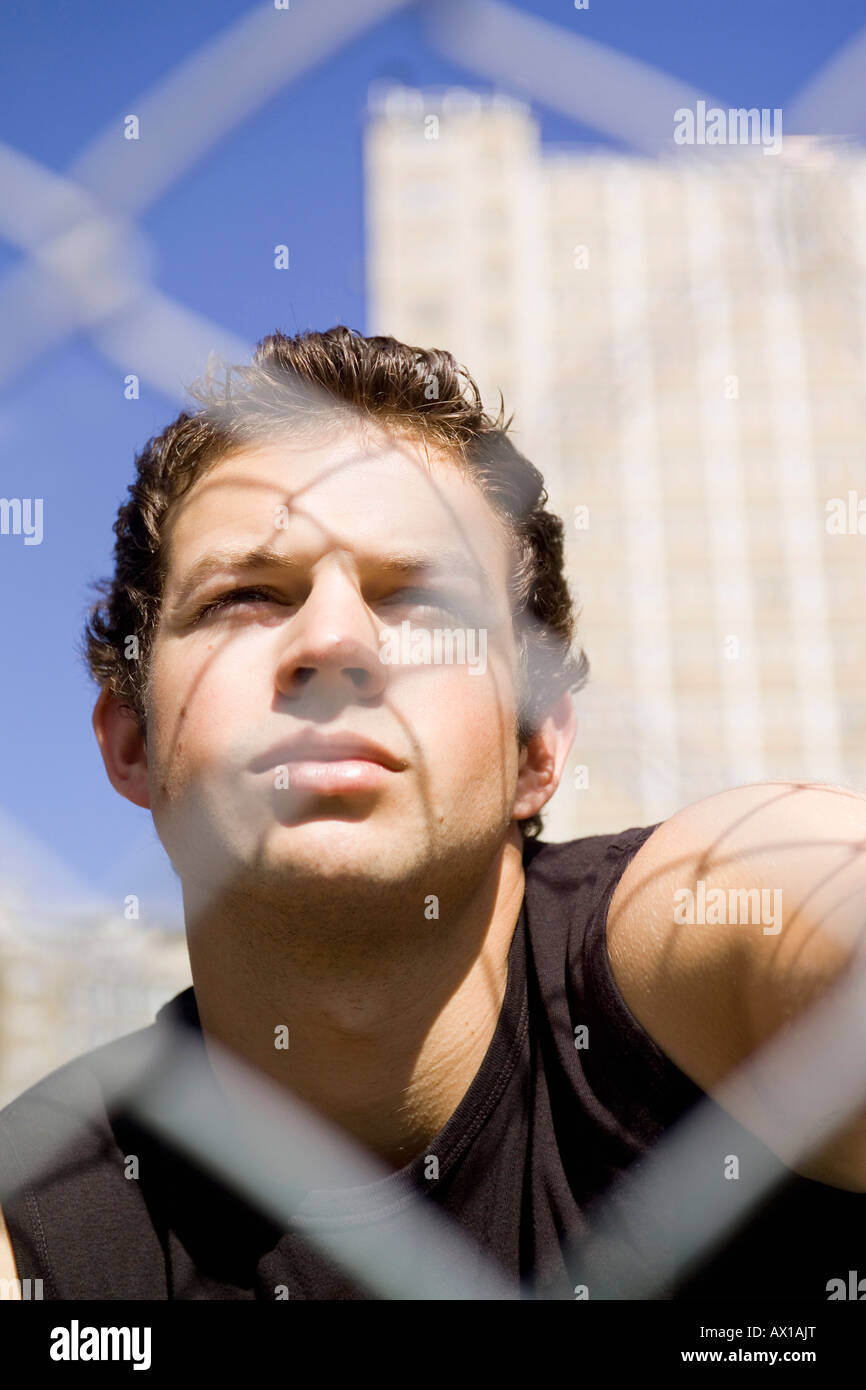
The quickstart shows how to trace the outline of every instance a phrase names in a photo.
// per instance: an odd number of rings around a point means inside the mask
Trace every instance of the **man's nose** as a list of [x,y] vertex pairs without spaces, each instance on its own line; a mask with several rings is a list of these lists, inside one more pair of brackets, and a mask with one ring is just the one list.
[[379,625],[365,603],[354,580],[343,570],[317,575],[310,593],[288,625],[288,639],[281,654],[276,679],[280,693],[291,696],[309,693],[341,692],[354,698],[375,698],[383,692],[387,676],[385,664],[380,660]]

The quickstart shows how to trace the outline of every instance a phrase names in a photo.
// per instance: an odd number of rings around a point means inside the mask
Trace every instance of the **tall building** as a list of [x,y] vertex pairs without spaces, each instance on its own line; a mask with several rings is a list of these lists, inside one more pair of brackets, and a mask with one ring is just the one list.
[[671,159],[655,163],[628,155],[543,148],[532,112],[519,101],[456,89],[423,92],[397,87],[372,90],[365,137],[369,331],[453,351],[476,378],[488,405],[514,413],[514,441],[544,472],[553,505],[566,522],[570,581],[582,609],[580,635],[593,671],[578,701],[578,734],[570,765],[547,814],[545,838],[560,839],[654,821],[724,787],[778,777],[866,785],[866,661],[861,614],[866,596],[866,158],[854,149],[785,138],[780,151],[671,147]]

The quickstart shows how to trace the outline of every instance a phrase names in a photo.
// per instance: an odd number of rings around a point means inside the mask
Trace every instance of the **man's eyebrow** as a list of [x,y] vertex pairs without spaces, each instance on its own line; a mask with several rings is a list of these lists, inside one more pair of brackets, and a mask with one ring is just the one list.
[[408,574],[435,579],[448,578],[465,578],[478,585],[485,597],[493,599],[493,588],[489,576],[482,566],[461,550],[447,549],[438,551],[435,555],[403,552],[393,553],[379,557],[376,565],[387,573]]
[[174,603],[181,607],[200,585],[215,574],[225,572],[243,573],[279,566],[287,570],[298,569],[299,565],[297,561],[268,547],[260,547],[252,550],[228,550],[216,551],[203,555],[190,567],[179,581],[174,596]]
[[[174,603],[181,607],[203,582],[217,573],[228,572],[239,574],[273,568],[296,573],[302,569],[302,563],[292,556],[266,546],[248,550],[227,550],[211,552],[199,558],[189,569],[178,583],[174,596]],[[462,550],[444,549],[433,554],[401,551],[369,558],[371,563],[377,569],[386,573],[412,575],[423,578],[467,578],[478,585],[485,597],[492,599],[493,592],[488,573]]]

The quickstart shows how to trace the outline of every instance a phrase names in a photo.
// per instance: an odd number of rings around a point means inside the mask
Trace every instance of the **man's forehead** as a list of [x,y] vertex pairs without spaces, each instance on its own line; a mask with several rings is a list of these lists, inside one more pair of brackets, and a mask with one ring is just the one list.
[[347,490],[360,496],[377,476],[386,476],[390,481],[389,494],[412,499],[419,497],[427,501],[439,494],[479,492],[472,482],[465,478],[457,459],[442,452],[429,450],[418,440],[400,438],[380,432],[370,437],[355,431],[341,433],[331,440],[302,444],[290,438],[249,444],[223,455],[190,489],[185,503],[211,502],[218,491],[272,488],[296,499],[321,493],[334,505]]
[[507,529],[476,486],[453,459],[424,449],[418,442],[379,435],[369,440],[353,432],[323,445],[298,447],[292,440],[248,446],[222,458],[182,498],[164,534],[164,573],[170,566],[175,578],[211,554],[242,554],[244,547],[269,547],[286,553],[299,548],[339,550],[368,562],[379,556],[446,554],[460,569],[459,559],[503,574],[508,566],[509,538]]

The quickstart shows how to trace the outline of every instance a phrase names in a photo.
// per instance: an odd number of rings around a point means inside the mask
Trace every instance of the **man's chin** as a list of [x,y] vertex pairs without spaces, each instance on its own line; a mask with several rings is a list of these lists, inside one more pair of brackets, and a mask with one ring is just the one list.
[[393,857],[403,858],[407,845],[406,827],[388,823],[379,818],[349,819],[322,814],[291,824],[274,827],[262,848],[263,866],[320,878],[344,875],[374,877],[378,867]]

